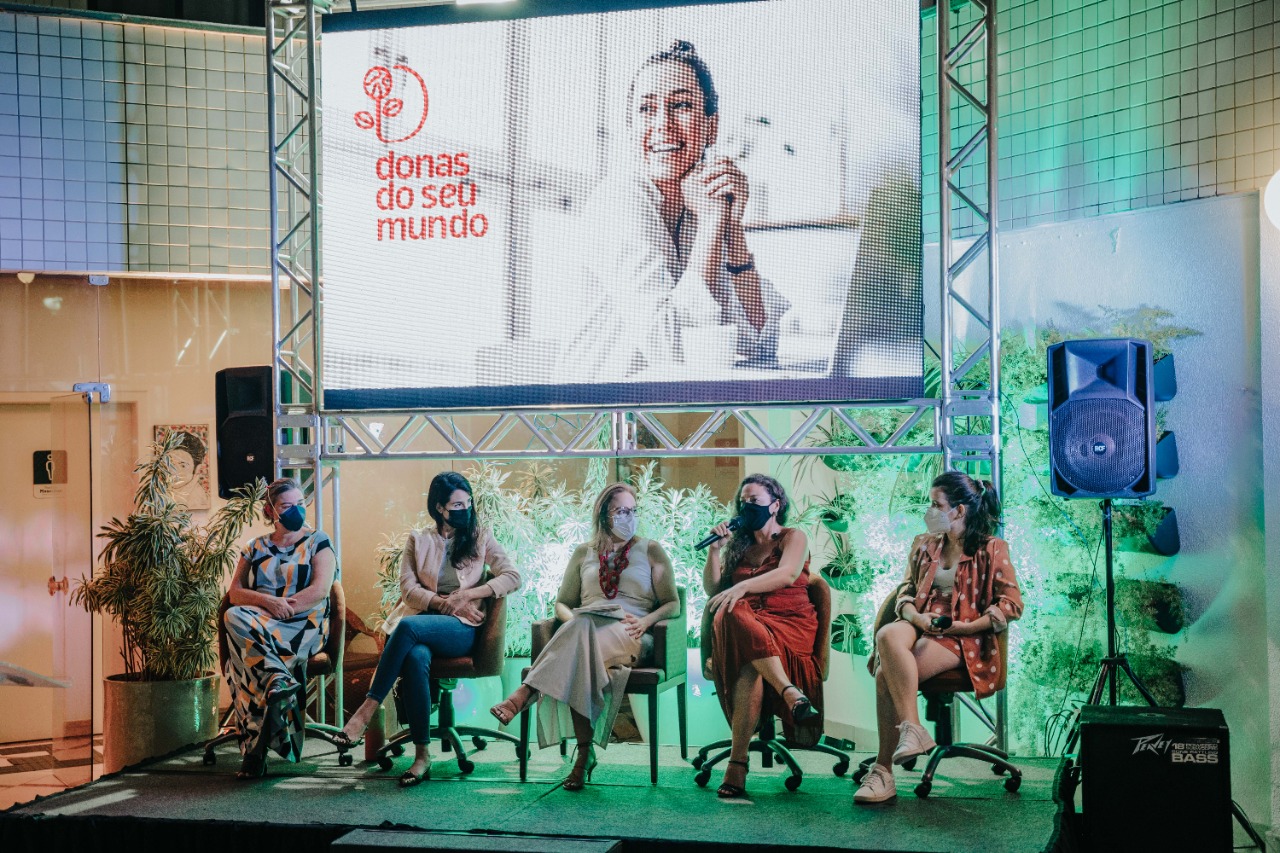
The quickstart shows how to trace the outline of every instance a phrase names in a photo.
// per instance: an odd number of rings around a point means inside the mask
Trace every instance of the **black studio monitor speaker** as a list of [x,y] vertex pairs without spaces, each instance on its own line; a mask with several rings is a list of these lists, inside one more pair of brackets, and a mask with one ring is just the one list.
[[1231,851],[1233,842],[1228,728],[1222,713],[1217,709],[1087,706],[1081,709],[1079,758],[1082,787],[1082,820],[1085,837],[1082,848],[1096,853],[1144,851],[1214,853]]
[[1135,338],[1064,341],[1048,348],[1048,406],[1051,488],[1056,495],[1072,498],[1138,498],[1155,493],[1157,473],[1154,410],[1155,395],[1152,344]]
[[261,478],[268,482],[274,479],[274,452],[272,412],[273,403],[271,366],[226,368],[216,373],[215,384],[217,432],[218,494],[223,499],[231,498],[233,490]]

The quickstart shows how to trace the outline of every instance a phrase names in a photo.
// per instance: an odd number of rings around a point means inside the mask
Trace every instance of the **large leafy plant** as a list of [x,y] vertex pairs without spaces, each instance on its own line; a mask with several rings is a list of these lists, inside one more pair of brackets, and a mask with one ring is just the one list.
[[73,601],[90,611],[109,615],[122,627],[125,673],[135,680],[154,681],[185,680],[206,676],[216,664],[217,613],[225,580],[234,564],[239,536],[253,519],[266,491],[262,480],[241,489],[204,526],[195,524],[189,511],[175,503],[171,490],[175,469],[173,458],[181,433],[171,433],[163,443],[154,444],[151,456],[135,468],[141,479],[134,497],[134,511],[125,519],[113,518],[98,535],[106,543],[92,578],[81,578],[73,593]]

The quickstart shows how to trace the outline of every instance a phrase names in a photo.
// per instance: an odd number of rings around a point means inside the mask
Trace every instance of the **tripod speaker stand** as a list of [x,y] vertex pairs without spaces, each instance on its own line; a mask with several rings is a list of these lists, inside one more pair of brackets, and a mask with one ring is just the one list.
[[[1101,502],[1105,556],[1106,607],[1107,631],[1107,656],[1102,659],[1096,679],[1085,705],[1101,705],[1104,688],[1108,688],[1108,704],[1114,706],[1118,704],[1118,675],[1123,672],[1150,707],[1158,704],[1146,686],[1133,670],[1125,653],[1118,650],[1115,610],[1114,549],[1112,517],[1112,500],[1108,498]],[[1066,753],[1074,753],[1078,743],[1080,731],[1077,724],[1068,740]]]

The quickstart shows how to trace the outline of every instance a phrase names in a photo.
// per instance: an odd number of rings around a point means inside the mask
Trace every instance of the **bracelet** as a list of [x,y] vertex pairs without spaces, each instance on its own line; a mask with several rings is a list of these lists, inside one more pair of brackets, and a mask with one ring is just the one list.
[[738,275],[749,271],[755,269],[754,258],[749,258],[747,262],[744,264],[737,266],[730,264],[725,264],[725,269],[732,275]]

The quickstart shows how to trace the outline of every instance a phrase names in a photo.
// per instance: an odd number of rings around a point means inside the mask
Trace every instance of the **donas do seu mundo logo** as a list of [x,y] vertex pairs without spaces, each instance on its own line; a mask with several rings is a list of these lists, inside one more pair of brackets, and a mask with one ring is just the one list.
[[487,215],[474,210],[480,199],[480,188],[472,175],[469,151],[422,151],[427,137],[418,137],[426,124],[430,101],[425,78],[400,56],[395,63],[372,65],[363,77],[363,92],[372,103],[370,109],[356,111],[353,118],[358,129],[372,132],[384,150],[373,162],[377,241],[410,241],[483,238],[490,231]]

